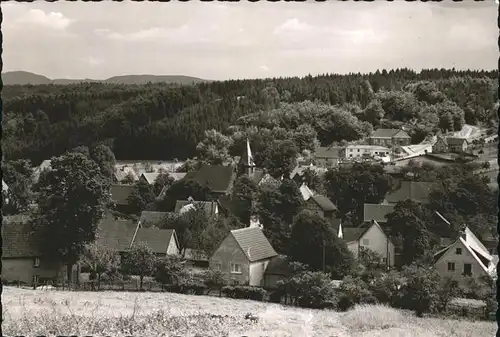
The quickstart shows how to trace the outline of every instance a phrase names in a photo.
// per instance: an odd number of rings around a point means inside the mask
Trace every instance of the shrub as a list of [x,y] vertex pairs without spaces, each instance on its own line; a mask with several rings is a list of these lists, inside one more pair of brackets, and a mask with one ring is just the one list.
[[370,290],[368,285],[360,278],[346,277],[342,283],[340,288],[341,296],[339,302],[339,308],[344,311],[349,309],[357,304],[373,304],[377,302],[377,299],[373,295]]
[[404,284],[404,280],[400,274],[395,271],[391,271],[391,272],[383,274],[373,280],[375,281],[370,285],[370,289],[373,295],[377,300],[378,302],[389,305],[392,307],[399,307],[401,304],[401,289]]
[[300,272],[288,280],[279,282],[279,289],[290,296],[300,307],[317,308],[335,307],[337,302],[337,297],[328,274],[320,272]]
[[249,299],[258,301],[262,301],[266,295],[266,291],[262,288],[250,286],[226,286],[222,288],[222,292],[229,297],[239,299]]
[[227,282],[222,272],[214,270],[207,270],[203,275],[203,282],[206,287],[211,290],[217,290],[220,292],[223,287],[227,285]]

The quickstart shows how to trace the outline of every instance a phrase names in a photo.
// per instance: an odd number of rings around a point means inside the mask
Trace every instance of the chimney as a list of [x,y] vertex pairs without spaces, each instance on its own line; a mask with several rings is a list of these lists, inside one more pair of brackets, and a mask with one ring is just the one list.
[[466,226],[463,226],[461,229],[459,234],[461,238],[462,237],[465,241],[466,239]]

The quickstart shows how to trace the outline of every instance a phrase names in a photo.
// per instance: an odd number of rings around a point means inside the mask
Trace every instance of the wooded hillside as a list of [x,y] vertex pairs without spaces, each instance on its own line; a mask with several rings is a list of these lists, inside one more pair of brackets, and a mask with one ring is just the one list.
[[[326,145],[338,141],[359,139],[378,126],[406,125],[414,143],[418,142],[430,134],[440,131],[453,131],[461,128],[464,123],[496,126],[498,72],[439,70],[425,70],[419,73],[405,69],[368,74],[328,75],[256,80],[240,80],[200,83],[190,87],[160,83],[141,85],[126,85],[91,83],[65,85],[7,86],[3,88],[4,133],[3,150],[6,159],[11,160],[19,158],[31,159],[33,165],[76,146],[104,142],[111,145],[117,159],[185,159],[196,155],[196,145],[205,138],[205,131],[211,129],[227,133],[251,133],[258,138],[260,128],[272,130],[273,138],[280,134],[285,138],[292,136],[291,130],[304,133],[315,132],[320,143]],[[298,148],[308,148],[307,143]]]

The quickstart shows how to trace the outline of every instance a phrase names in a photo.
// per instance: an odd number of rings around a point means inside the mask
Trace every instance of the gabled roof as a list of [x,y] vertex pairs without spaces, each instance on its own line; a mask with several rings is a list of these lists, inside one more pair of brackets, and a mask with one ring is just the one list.
[[370,222],[372,223],[364,223],[360,226],[355,228],[343,228],[343,238],[346,243],[348,243],[360,240],[368,230],[374,226],[378,227],[382,233],[387,236],[385,232],[381,226],[379,225],[377,221],[374,220]]
[[[197,201],[181,200],[177,200],[175,206],[174,213],[179,214],[183,213],[185,209],[187,212],[190,208],[193,209],[198,206],[199,207],[203,207],[207,216],[209,217],[214,215],[218,213],[219,209],[218,208],[218,202],[216,201]],[[192,205],[192,207],[188,206]]]
[[312,200],[324,211],[328,212],[329,211],[333,211],[337,210],[337,208],[326,196],[320,195],[314,195],[309,198]]
[[203,251],[189,248],[186,248],[184,251],[183,258],[187,260],[194,261],[208,261],[209,259],[208,255]]
[[41,172],[45,171],[46,170],[50,170],[51,168],[51,160],[44,160],[40,165],[33,170],[33,178],[36,183],[39,179]]
[[197,182],[203,186],[207,186],[210,190],[214,192],[225,193],[229,192],[232,183],[235,176],[235,172],[233,166],[213,165],[209,165],[203,164],[199,170],[186,173],[185,179],[189,179],[193,180]]
[[186,175],[188,173],[182,172],[170,172],[167,174],[175,180],[173,181],[178,181],[183,179]]
[[467,144],[467,140],[465,138],[453,137],[448,137],[446,140],[448,145],[462,145],[465,141]]
[[255,169],[254,173],[250,178],[257,184],[259,184],[265,175],[265,174],[264,170],[260,169]]
[[29,217],[25,216],[23,217],[15,216],[13,217],[3,217],[1,232],[3,240],[2,253],[2,258],[32,258],[42,256],[38,248],[39,241],[33,231],[30,223],[29,222]]
[[142,173],[141,177],[145,179],[148,183],[148,184],[152,185],[154,184],[156,179],[160,174],[159,172],[153,172],[151,173]]
[[246,143],[246,148],[244,156],[241,157],[242,164],[246,166],[247,167],[254,167],[255,165],[255,163],[253,155],[251,149],[249,140],[247,138]]
[[418,202],[427,202],[432,188],[433,184],[429,182],[405,181],[401,181],[401,185],[395,190],[389,192],[385,199],[388,203],[395,203],[409,199]]
[[387,222],[386,216],[393,211],[395,205],[393,204],[371,204],[365,203],[364,206],[364,221],[369,223],[372,219],[380,223],[384,223]]
[[136,182],[139,178],[136,171],[131,167],[127,166],[123,166],[123,167],[116,169],[114,173],[115,177],[118,182],[120,182],[125,179],[126,176],[131,175]]
[[172,213],[168,212],[148,211],[143,211],[141,212],[140,221],[141,227],[146,228],[147,228],[158,225],[165,217]]
[[454,250],[452,249],[459,246],[464,247],[476,261],[479,266],[483,269],[485,273],[490,274],[497,267],[493,263],[493,256],[486,252],[476,250],[475,247],[467,242],[463,237],[459,237],[457,240],[447,247],[437,252],[434,256],[435,265],[449,252]]
[[178,241],[176,237],[175,230],[171,229],[142,228],[139,228],[135,236],[133,244],[138,244],[142,242],[146,244],[152,251],[153,253],[157,254],[166,253],[170,242],[173,238],[175,241],[178,248],[179,246]]
[[106,215],[100,222],[98,226],[97,237],[96,242],[111,249],[121,252],[128,250],[137,228],[137,224],[133,221],[129,220],[117,219],[111,215]]
[[267,266],[265,271],[265,275],[273,275],[286,276],[291,275],[292,271],[289,265],[288,257],[284,255],[277,255],[270,260]]
[[241,228],[243,229],[232,230],[230,233],[235,239],[246,256],[250,262],[253,262],[271,258],[277,255],[277,254],[265,236],[260,228],[256,227]]
[[315,153],[315,157],[318,158],[328,158],[332,159],[336,158],[340,158],[341,156],[342,147],[338,146],[334,146],[330,147],[317,147]]
[[128,205],[128,198],[135,189],[135,185],[127,185],[113,184],[110,188],[111,197],[114,202],[118,205]]
[[402,130],[398,129],[385,129],[381,128],[374,131],[371,137],[374,138],[391,138],[395,136],[399,133],[401,134],[397,135],[402,138],[410,138],[408,134]]

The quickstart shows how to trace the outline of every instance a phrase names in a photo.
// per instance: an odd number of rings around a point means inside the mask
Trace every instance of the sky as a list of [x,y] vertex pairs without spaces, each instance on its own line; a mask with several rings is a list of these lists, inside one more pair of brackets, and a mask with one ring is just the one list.
[[21,70],[32,72],[52,78],[81,78],[104,79],[113,76],[133,74],[184,75],[213,80],[313,75],[327,73],[367,72],[405,67],[419,70],[423,68],[496,69],[498,58],[497,6],[494,0],[478,3],[468,0],[458,4],[447,0],[443,3],[390,1],[376,1],[372,3],[331,1],[324,3],[230,3],[174,2],[166,3],[144,2],[69,2],[1,3],[4,71]]

